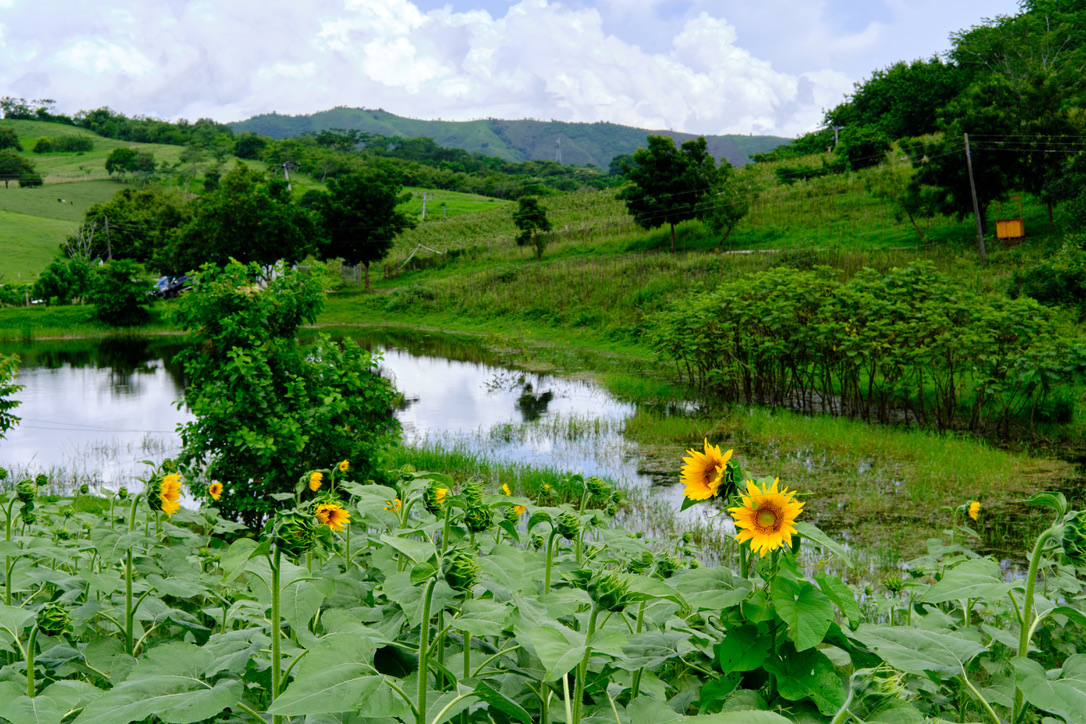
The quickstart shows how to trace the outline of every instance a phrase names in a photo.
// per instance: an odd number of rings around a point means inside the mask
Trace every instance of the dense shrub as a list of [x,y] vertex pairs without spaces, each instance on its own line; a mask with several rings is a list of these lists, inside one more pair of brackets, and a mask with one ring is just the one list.
[[33,298],[45,300],[48,304],[70,304],[74,299],[84,296],[90,290],[92,277],[92,267],[82,259],[71,259],[59,258],[53,260],[34,283],[32,290]]
[[94,147],[93,141],[89,136],[66,135],[57,137],[43,137],[38,140],[32,150],[37,154],[53,152],[78,153],[92,151]]
[[137,264],[129,260],[113,260],[98,268],[95,272],[89,299],[95,306],[94,318],[109,325],[121,327],[142,324],[148,319],[148,310],[150,283],[140,277],[143,269]]

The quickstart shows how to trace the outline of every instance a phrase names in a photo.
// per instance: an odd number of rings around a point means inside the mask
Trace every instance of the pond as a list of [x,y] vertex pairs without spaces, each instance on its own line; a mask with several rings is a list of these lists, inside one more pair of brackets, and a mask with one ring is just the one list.
[[[515,370],[499,364],[478,340],[382,329],[353,337],[382,356],[380,370],[394,381],[406,400],[397,412],[407,444],[460,450],[496,461],[608,477],[631,488],[654,488],[654,480],[638,472],[637,449],[621,437],[623,422],[636,412],[633,405],[616,399],[598,385],[585,380]],[[19,472],[45,472],[60,479],[112,488],[129,485],[146,470],[141,460],[159,461],[178,452],[177,426],[192,418],[178,403],[185,385],[183,370],[171,360],[182,347],[176,341],[125,337],[96,340],[1,343],[0,353],[18,353],[21,358],[17,415],[23,419],[0,443],[0,466]],[[673,486],[664,493],[678,507],[679,486]]]

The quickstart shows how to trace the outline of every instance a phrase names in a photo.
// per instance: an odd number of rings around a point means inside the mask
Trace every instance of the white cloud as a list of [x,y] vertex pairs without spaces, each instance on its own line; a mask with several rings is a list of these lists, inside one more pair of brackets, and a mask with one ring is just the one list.
[[[910,32],[931,39],[937,0],[748,0],[526,0],[463,12],[463,1],[424,11],[413,0],[314,0],[308,3],[258,0],[104,0],[96,4],[46,0],[31,4],[0,0],[0,85],[8,95],[57,98],[60,109],[67,112],[107,105],[128,114],[239,120],[261,112],[308,113],[338,105],[379,107],[407,116],[453,119],[492,117],[601,121],[704,133],[757,131],[793,135],[816,126],[825,108],[836,104],[858,78],[894,60],[928,54],[899,51],[879,66],[871,61],[887,48],[907,47]],[[842,4],[862,1],[851,14],[879,5],[879,21],[834,24]]]

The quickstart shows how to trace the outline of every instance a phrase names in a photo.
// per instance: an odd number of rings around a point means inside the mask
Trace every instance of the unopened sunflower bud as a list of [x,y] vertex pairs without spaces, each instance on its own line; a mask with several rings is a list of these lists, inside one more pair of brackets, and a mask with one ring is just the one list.
[[556,528],[560,535],[569,540],[576,538],[579,534],[581,530],[581,526],[579,517],[571,511],[564,511],[559,516],[557,521]]
[[80,485],[79,492],[82,495],[87,495],[89,492],[89,488],[88,484],[84,483]]
[[129,494],[126,487],[123,486],[119,488],[117,495],[119,500],[123,501],[126,500]]
[[852,685],[856,707],[866,720],[873,718],[896,702],[907,699],[907,691],[903,675],[885,664],[881,664],[877,667],[857,670],[852,677]]
[[293,558],[297,558],[314,548],[317,540],[317,524],[313,516],[305,515],[295,511],[278,513],[272,528],[276,544],[281,551]]
[[590,597],[599,609],[614,612],[620,611],[630,602],[629,593],[629,580],[612,569],[604,572],[598,572],[593,577],[588,586],[588,592]]
[[469,480],[464,486],[463,493],[466,499],[470,503],[481,503],[482,499],[483,491],[478,482],[474,480]]
[[0,467],[0,481],[6,480],[8,476],[8,471],[4,468]]
[[642,551],[641,556],[630,560],[627,564],[626,568],[627,572],[635,574],[644,574],[652,567],[654,562],[652,554],[648,551]]
[[681,567],[680,561],[669,555],[665,554],[660,556],[656,563],[655,573],[662,578],[670,578],[676,570]]
[[60,604],[53,602],[47,602],[39,609],[36,616],[36,623],[40,631],[49,636],[70,635],[73,631],[71,619],[68,613]]
[[74,513],[71,507],[65,507],[62,511],[63,517],[67,519],[72,517]]
[[536,534],[531,535],[530,543],[531,547],[535,550],[539,550],[543,549],[546,544],[546,540],[543,536]]
[[454,590],[460,592],[469,591],[477,583],[480,573],[480,568],[472,553],[464,549],[457,549],[446,555],[443,561],[443,571],[446,582]]
[[476,533],[484,532],[494,526],[494,514],[492,509],[480,501],[469,501],[464,517],[464,522],[469,531]]
[[1075,511],[1067,515],[1064,521],[1061,541],[1063,562],[1078,568],[1086,568],[1086,511]]
[[606,512],[608,516],[613,517],[617,514],[618,510],[617,506],[613,502],[607,506]]
[[48,477],[44,474],[38,474],[35,479],[35,481],[38,487],[43,487],[48,485]]
[[435,481],[430,481],[422,496],[424,507],[432,514],[436,516],[442,513],[444,509],[444,502],[449,492],[448,488]]
[[682,535],[682,540],[683,544],[688,545],[693,542],[693,534],[689,531],[685,531]]
[[890,592],[895,595],[899,594],[904,587],[904,581],[901,577],[892,575],[885,578],[883,582],[884,587]]
[[25,504],[33,501],[37,493],[37,483],[31,479],[26,479],[19,482],[16,487],[16,494],[19,500]]
[[611,494],[611,486],[607,484],[604,480],[596,476],[592,476],[587,479],[586,484],[587,489],[592,496],[609,498]]

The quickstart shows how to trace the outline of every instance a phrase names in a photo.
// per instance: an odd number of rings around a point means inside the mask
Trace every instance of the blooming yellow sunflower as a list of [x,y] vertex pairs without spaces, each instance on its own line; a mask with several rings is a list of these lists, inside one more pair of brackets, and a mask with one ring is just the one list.
[[511,496],[511,490],[508,485],[508,484],[503,483],[502,487],[501,488],[502,492],[507,496]]
[[687,451],[688,457],[683,458],[684,462],[681,472],[681,479],[685,483],[684,496],[691,500],[706,500],[716,495],[722,481],[722,477],[733,451],[729,450],[725,453],[721,454],[719,446],[711,446],[706,439],[704,443],[704,454],[692,449]]
[[522,505],[515,505],[514,509],[518,517],[523,516],[526,511],[526,506]]
[[804,504],[796,500],[793,493],[786,488],[778,492],[779,477],[769,486],[760,487],[751,481],[747,481],[747,494],[741,497],[741,506],[727,509],[734,519],[736,527],[740,530],[735,539],[740,543],[750,541],[751,551],[764,555],[786,544],[791,545],[791,536],[796,533],[795,522],[796,518],[802,511]]
[[341,473],[346,473],[349,467],[349,461],[345,459],[339,463],[338,468]]
[[980,501],[972,501],[969,505],[967,514],[972,520],[976,521],[981,507]]
[[438,504],[442,504],[444,501],[450,489],[443,487],[438,487],[434,494],[435,499]]
[[392,501],[385,501],[388,503],[385,508],[386,511],[393,512],[399,512],[401,508],[401,500],[398,498],[396,498]]
[[170,517],[180,508],[179,500],[181,489],[181,474],[174,473],[164,477],[160,483],[159,490],[160,509]]
[[319,522],[337,531],[343,531],[345,524],[349,524],[350,520],[350,516],[349,512],[339,505],[332,503],[325,503],[316,506],[315,514]]
[[308,484],[311,491],[315,492],[319,490],[322,484],[323,474],[317,471],[315,471],[310,474]]
[[223,491],[223,487],[222,483],[217,481],[211,483],[208,488],[208,493],[212,500],[217,501],[220,499]]

